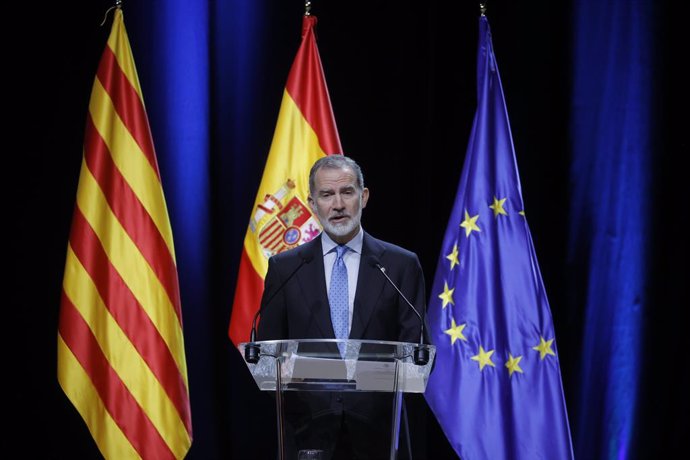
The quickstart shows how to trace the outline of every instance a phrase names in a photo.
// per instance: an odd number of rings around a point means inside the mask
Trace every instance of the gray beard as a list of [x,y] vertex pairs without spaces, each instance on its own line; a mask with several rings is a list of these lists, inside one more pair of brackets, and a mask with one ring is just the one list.
[[328,220],[317,214],[323,228],[327,233],[340,237],[345,236],[352,232],[360,225],[362,212],[362,208],[360,207],[356,215],[352,217],[349,221],[341,224],[331,224]]

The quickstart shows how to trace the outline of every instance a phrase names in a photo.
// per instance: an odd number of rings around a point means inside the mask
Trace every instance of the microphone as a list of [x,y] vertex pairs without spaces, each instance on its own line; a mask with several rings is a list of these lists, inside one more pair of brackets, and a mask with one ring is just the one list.
[[376,268],[382,273],[389,283],[417,316],[420,322],[420,337],[419,342],[414,351],[413,355],[414,363],[418,365],[426,365],[429,360],[429,351],[424,345],[424,320],[417,309],[414,306],[406,297],[388,275],[387,275],[385,267],[380,263],[378,259],[372,256],[368,256],[369,261],[372,266]]
[[250,339],[248,344],[246,345],[244,354],[246,362],[253,364],[255,364],[259,361],[260,355],[260,345],[255,343],[257,331],[256,324],[258,317],[262,313],[263,307],[269,305],[274,298],[286,285],[297,272],[306,264],[310,263],[313,259],[313,255],[300,253],[301,261],[297,266],[274,291],[256,312],[253,318],[250,334]]

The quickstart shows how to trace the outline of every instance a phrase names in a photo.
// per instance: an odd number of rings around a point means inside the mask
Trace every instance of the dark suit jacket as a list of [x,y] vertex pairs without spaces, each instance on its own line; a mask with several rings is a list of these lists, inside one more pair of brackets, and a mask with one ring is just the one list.
[[[425,283],[419,260],[415,254],[398,246],[374,238],[365,232],[363,242],[351,329],[349,338],[357,340],[380,340],[418,342],[420,333],[420,323],[418,318],[372,262],[377,261],[385,268],[388,275],[421,314],[425,306]],[[321,235],[313,240],[298,247],[271,257],[265,281],[258,333],[258,340],[335,338],[330,316],[330,309],[327,294],[321,242]]]
[[[422,315],[426,302],[424,277],[418,258],[414,253],[395,245],[374,238],[365,232],[363,241],[350,335],[349,339],[418,342],[420,335],[420,320],[375,265],[377,261],[386,269],[386,273]],[[265,282],[257,340],[304,339],[324,339],[335,338],[331,320],[326,286],[321,236],[292,250],[270,257]],[[390,427],[391,405],[385,394],[372,395],[364,393],[311,393],[304,395],[288,392],[292,400],[286,410],[287,417],[298,437],[298,448],[329,447],[319,443],[326,437],[323,433],[328,430],[338,432],[343,414],[350,431],[361,449],[373,450],[378,442],[379,451],[384,450],[390,441],[389,433],[381,427]]]

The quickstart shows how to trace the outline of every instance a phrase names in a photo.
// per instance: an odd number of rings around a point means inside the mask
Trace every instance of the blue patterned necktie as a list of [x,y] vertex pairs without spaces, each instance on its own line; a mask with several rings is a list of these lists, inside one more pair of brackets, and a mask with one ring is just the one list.
[[[335,248],[337,252],[335,261],[333,265],[328,296],[330,305],[332,325],[337,339],[347,339],[349,335],[348,331],[349,325],[349,296],[347,268],[343,258],[344,254],[349,248],[343,245],[339,245]],[[344,355],[345,348],[343,344],[339,344],[341,355]]]

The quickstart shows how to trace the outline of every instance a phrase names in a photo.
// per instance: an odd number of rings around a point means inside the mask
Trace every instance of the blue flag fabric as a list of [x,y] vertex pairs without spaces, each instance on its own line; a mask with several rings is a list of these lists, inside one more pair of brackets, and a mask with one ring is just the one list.
[[531,459],[572,459],[573,453],[552,318],[524,210],[521,188],[503,91],[493,48],[488,20],[483,14],[480,18],[477,74],[478,106],[454,205],[444,238],[429,303],[428,317],[433,341],[437,348],[435,369],[430,377],[425,395],[427,401],[454,450],[463,459],[472,460]]

